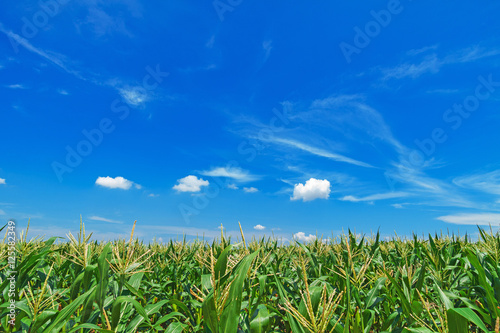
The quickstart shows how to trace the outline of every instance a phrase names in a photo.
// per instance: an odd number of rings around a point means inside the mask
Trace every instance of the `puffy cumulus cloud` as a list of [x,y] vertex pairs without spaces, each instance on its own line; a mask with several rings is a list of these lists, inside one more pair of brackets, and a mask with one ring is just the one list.
[[310,178],[305,184],[299,183],[294,186],[293,195],[290,200],[298,200],[309,201],[317,199],[328,199],[331,191],[330,186],[330,182],[327,180],[319,180],[314,178]]
[[500,214],[490,213],[469,213],[467,214],[463,214],[449,215],[437,217],[437,220],[440,220],[444,222],[462,225],[490,225],[494,226],[500,224]]
[[227,188],[235,190],[239,189],[239,187],[234,184],[230,184],[226,186],[228,187]]
[[180,192],[199,192],[201,191],[201,187],[209,185],[209,181],[204,180],[193,175],[189,175],[185,177],[177,180],[178,184],[172,187],[177,191]]
[[119,189],[128,190],[133,186],[138,189],[142,189],[142,186],[124,178],[125,177],[117,177],[113,178],[108,176],[106,177],[98,177],[95,183],[97,185],[108,188],[113,189]]
[[266,227],[259,224],[253,227],[255,230],[264,230]]
[[0,185],[5,184],[6,184],[6,180],[2,178],[0,178]]
[[253,187],[244,187],[243,190],[244,192],[249,193],[255,193],[259,191],[257,188]]
[[303,232],[298,232],[293,235],[294,239],[295,239],[299,241],[307,242],[314,241],[316,238],[316,236],[311,234],[310,233],[307,237],[306,234]]

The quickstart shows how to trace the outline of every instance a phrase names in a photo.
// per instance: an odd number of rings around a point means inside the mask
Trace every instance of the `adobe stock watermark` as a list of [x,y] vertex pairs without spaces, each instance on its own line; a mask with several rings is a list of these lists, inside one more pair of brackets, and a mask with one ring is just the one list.
[[[52,161],[51,166],[60,183],[63,181],[63,177],[66,173],[70,173],[82,163],[85,157],[87,157],[92,153],[94,149],[101,145],[106,135],[112,134],[116,127],[115,123],[112,118],[105,117],[100,120],[97,126],[91,129],[83,129],[81,133],[84,138],[78,142],[75,146],[66,145],[66,155],[63,162],[57,161]],[[134,92],[139,95],[146,96],[148,92],[155,90],[170,73],[160,71],[160,65],[158,64],[155,69],[148,66],[145,69],[147,73],[143,78],[141,86],[134,88]],[[130,114],[130,107],[136,106],[131,104],[124,99],[117,98],[111,102],[110,107],[111,112],[121,121],[125,120]]]
[[[251,163],[265,147],[265,143],[271,140],[276,133],[284,130],[286,126],[290,123],[289,118],[291,104],[287,103],[283,103],[283,107],[281,111],[275,108],[272,111],[274,115],[270,120],[268,126],[260,129],[255,137],[250,140],[244,140],[238,145],[237,150],[240,155],[246,157],[244,161]],[[185,223],[190,225],[190,220],[192,216],[200,215],[201,211],[208,207],[211,201],[218,196],[221,190],[233,183],[233,180],[226,178],[223,180],[218,177],[209,177],[209,183],[216,186],[208,186],[202,190],[199,194],[193,194],[191,204],[180,203],[178,206],[179,211],[182,216]],[[240,163],[236,160],[230,160],[225,167],[228,170],[240,168]]]
[[224,21],[224,16],[226,12],[231,12],[244,1],[242,0],[213,0],[212,4],[221,22]]
[[16,319],[16,300],[17,296],[16,285],[17,277],[16,264],[16,244],[17,240],[16,223],[14,220],[9,220],[7,226],[7,256],[6,279],[9,281],[7,294],[8,298],[8,303],[7,307],[8,313],[8,322],[10,326],[14,327]]
[[382,29],[387,27],[392,22],[393,18],[401,13],[405,9],[399,0],[389,0],[386,6],[386,9],[378,10],[380,11],[371,10],[370,14],[373,19],[367,22],[363,27],[355,26],[353,29],[355,33],[352,43],[343,42],[339,43],[339,47],[347,63],[351,63],[353,54],[360,54],[362,50],[366,48],[371,42],[375,38],[382,32]]
[[[21,31],[20,35],[26,39],[32,39],[38,35],[39,31],[45,28],[49,23],[51,19],[58,15],[61,11],[62,7],[70,2],[70,0],[39,0],[38,5],[39,9],[29,18],[24,15],[21,19],[23,23],[20,31]],[[8,37],[12,47],[16,54],[20,51],[18,47],[20,44],[9,35],[8,34]]]
[[[462,126],[463,122],[471,116],[476,111],[480,108],[481,102],[488,99],[497,91],[500,86],[500,81],[494,81],[491,73],[487,77],[480,75],[477,79],[479,83],[477,84],[473,94],[466,96],[461,103],[456,103],[445,111],[442,116],[443,121],[450,126],[448,129],[440,127],[434,128],[428,137],[420,140],[415,138],[414,143],[417,148],[411,151],[408,156],[403,165],[411,169],[414,167],[422,167],[425,163],[427,158],[429,158],[435,153],[438,146],[446,142],[449,139],[448,132],[457,130]],[[386,173],[386,178],[391,188],[393,188],[396,181]]]

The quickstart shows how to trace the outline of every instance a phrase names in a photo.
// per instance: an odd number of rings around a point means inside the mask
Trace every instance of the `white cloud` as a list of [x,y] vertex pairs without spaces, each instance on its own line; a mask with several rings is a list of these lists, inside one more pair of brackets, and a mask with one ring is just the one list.
[[128,190],[133,186],[138,189],[142,189],[142,186],[133,182],[122,177],[117,177],[113,178],[108,176],[106,177],[98,177],[95,183],[96,184],[107,188],[114,189],[119,189]]
[[495,226],[500,224],[500,214],[488,213],[478,213],[474,214],[461,214],[441,216],[436,219],[449,223],[464,225],[490,225]]
[[404,205],[405,204],[401,204],[397,203],[396,204],[392,204],[391,206],[397,209],[401,209],[405,208]]
[[273,47],[272,42],[272,40],[267,40],[262,43],[262,47],[265,53],[264,58],[264,62],[267,61],[270,55],[271,51]]
[[292,147],[309,153],[315,155],[331,159],[339,162],[343,162],[355,165],[370,168],[374,168],[371,165],[336,153],[327,151],[322,149],[311,146],[298,141],[280,138],[274,138],[268,141]]
[[428,93],[445,94],[454,94],[460,92],[460,90],[456,89],[448,89],[439,88],[435,89],[431,89],[426,91]]
[[389,199],[396,198],[405,197],[409,195],[408,193],[402,192],[388,192],[390,193],[386,193],[376,194],[364,197],[356,197],[349,195],[350,196],[345,196],[342,198],[340,198],[340,200],[345,201],[356,202],[373,201]]
[[5,211],[1,209],[0,210],[0,215],[6,215]]
[[251,175],[249,171],[242,169],[238,167],[217,167],[210,170],[202,171],[201,174],[205,176],[216,177],[222,177],[234,179],[236,181],[245,182],[257,180],[260,177],[253,175]]
[[243,190],[244,192],[249,193],[254,193],[260,191],[257,188],[253,187],[244,187]]
[[7,88],[14,89],[27,89],[25,88],[27,87],[22,84],[10,84],[12,85],[8,85],[4,86]]
[[494,171],[480,174],[480,173],[462,177],[454,178],[453,183],[461,187],[475,190],[493,194],[500,194],[500,170],[496,170]]
[[122,224],[123,222],[115,220],[105,218],[97,216],[91,216],[87,219],[91,220],[104,222],[116,224]]
[[0,186],[2,184],[6,184],[6,180],[2,178],[0,178]]
[[151,193],[147,196],[150,197],[158,197],[161,195],[157,194]]
[[330,186],[330,182],[327,180],[319,180],[314,178],[310,178],[305,184],[299,183],[294,186],[293,197],[292,195],[291,200],[298,200],[309,201],[317,199],[328,199],[331,191]]
[[384,70],[384,75],[383,79],[385,80],[393,78],[398,79],[409,77],[414,79],[428,72],[433,73],[437,73],[442,65],[442,62],[438,59],[436,55],[433,55],[428,57],[419,63],[415,64],[409,63],[402,64],[398,66]]
[[366,135],[377,138],[386,142],[391,145],[400,153],[405,151],[405,147],[395,138],[389,126],[385,121],[382,114],[365,102],[365,96],[361,94],[345,94],[343,95],[335,95],[322,99],[315,100],[311,105],[311,111],[300,114],[300,117],[305,119],[310,122],[314,122],[324,126],[329,126],[329,128],[342,133],[344,137],[358,140]]
[[316,236],[311,234],[308,235],[310,236],[306,236],[304,232],[298,232],[293,235],[294,239],[298,240],[299,241],[307,242],[314,241],[316,238]]
[[[472,62],[479,59],[500,54],[500,50],[492,49],[494,50],[487,50],[476,46],[456,51],[444,57],[440,58],[435,54],[428,55],[420,63],[407,63],[401,64],[392,68],[387,68],[382,70],[384,75],[383,78],[385,80],[389,79],[416,78],[427,73],[436,73],[440,71],[441,67],[448,65]],[[433,48],[423,48],[421,51],[413,54],[417,55]]]
[[230,189],[236,190],[240,188],[234,184],[229,184],[226,186]]
[[177,180],[178,182],[179,183],[172,188],[176,190],[179,192],[199,192],[201,191],[201,187],[209,185],[209,181],[206,181],[193,175],[189,175],[185,177]]
[[440,46],[438,45],[430,45],[432,46],[428,46],[417,49],[412,49],[408,51],[407,52],[408,55],[414,56],[419,54],[424,53],[430,50],[435,50]]
[[60,68],[66,72],[81,80],[94,83],[99,86],[108,86],[117,90],[127,103],[133,106],[138,106],[144,103],[150,99],[150,94],[141,86],[128,86],[116,79],[102,80],[100,75],[98,75],[89,71],[77,70],[70,68],[75,66],[73,62],[65,56],[52,51],[42,49],[35,46],[27,39],[9,30],[5,29],[0,22],[0,32],[3,32],[10,40],[15,49],[17,50],[18,46],[22,46],[29,51],[43,58],[47,61]]
[[62,57],[53,53],[54,52],[48,52],[44,50],[37,48],[31,44],[28,40],[11,31],[6,29],[0,23],[0,31],[7,35],[11,41],[11,43],[16,43],[22,46],[28,50],[40,56],[69,73],[74,75],[77,74],[73,71],[68,69],[65,64],[61,59]]
[[145,89],[141,87],[137,86],[135,87],[127,87],[118,89],[118,90],[120,94],[124,99],[127,103],[133,106],[138,106],[142,104],[148,100],[148,95]]
[[266,227],[259,224],[253,227],[255,230],[264,230]]
[[62,89],[59,89],[57,92],[62,95],[69,95],[69,94],[66,90]]

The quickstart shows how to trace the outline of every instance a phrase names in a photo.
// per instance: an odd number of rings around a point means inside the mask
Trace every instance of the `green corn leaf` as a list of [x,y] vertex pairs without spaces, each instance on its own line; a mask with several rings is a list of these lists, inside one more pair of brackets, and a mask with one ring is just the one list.
[[[468,332],[468,322],[472,322],[478,327],[487,333],[489,332],[485,325],[477,315],[474,311],[468,308],[456,308],[454,309],[449,309],[447,312],[447,317],[448,319],[450,332],[464,333]],[[463,324],[467,328],[464,331]]]
[[221,316],[221,321],[220,326],[223,333],[236,333],[238,328],[238,323],[240,315],[243,285],[250,267],[258,252],[258,251],[246,256],[239,262],[235,268],[235,277],[231,283],[227,303]]
[[65,325],[65,323],[73,314],[85,301],[90,294],[94,292],[95,287],[94,287],[88,291],[74,300],[68,305],[63,308],[58,314],[57,316],[43,332],[44,333],[48,333],[59,332],[61,328]]
[[97,276],[96,300],[97,303],[101,310],[103,310],[104,301],[106,297],[107,289],[109,281],[109,264],[108,260],[110,259],[111,253],[111,243],[108,243],[103,249],[98,259]]
[[266,306],[262,304],[259,304],[256,311],[255,312],[250,319],[250,329],[251,333],[265,333],[269,332],[270,322],[270,317],[269,312]]
[[124,303],[132,303],[132,304],[139,314],[145,319],[146,323],[149,323],[149,318],[145,310],[141,304],[131,297],[127,296],[120,296],[113,302],[112,309],[112,329],[114,330],[117,326],[123,312],[121,312],[121,304]]

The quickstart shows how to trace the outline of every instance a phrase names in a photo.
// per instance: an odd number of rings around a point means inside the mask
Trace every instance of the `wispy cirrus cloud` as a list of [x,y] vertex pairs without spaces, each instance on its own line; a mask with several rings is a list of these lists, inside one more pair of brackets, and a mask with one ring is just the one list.
[[98,216],[93,215],[88,218],[90,220],[103,222],[115,224],[123,224],[123,222],[121,221],[114,220]]
[[237,167],[215,167],[209,170],[201,171],[200,174],[205,176],[214,177],[230,178],[238,182],[249,182],[254,181],[260,179],[260,177],[256,175],[251,174],[250,171]]
[[[14,45],[23,47],[27,50],[41,57],[67,73],[81,80],[87,81],[99,86],[106,86],[115,89],[124,99],[129,104],[136,107],[142,105],[147,101],[151,99],[151,94],[139,85],[129,85],[116,78],[103,80],[100,75],[93,73],[88,70],[75,70],[75,65],[71,62],[69,58],[61,54],[38,47],[34,46],[30,41],[19,35],[7,29],[0,23],[0,32],[4,33]],[[20,87],[11,87],[14,89]]]
[[67,59],[63,55],[36,47],[29,41],[23,37],[7,29],[0,22],[0,32],[4,33],[9,39],[12,43],[16,43],[31,52],[38,55],[68,73],[80,79],[86,80],[80,73],[74,70],[70,69],[66,63]]
[[356,197],[351,195],[345,196],[339,199],[339,200],[343,201],[358,202],[366,202],[382,200],[397,198],[406,197],[410,195],[410,193],[404,192],[390,192],[386,193],[380,193],[367,196],[363,197]]
[[335,161],[342,162],[362,167],[373,168],[373,166],[367,163],[353,159],[343,155],[312,146],[302,142],[290,139],[278,138],[273,138],[268,141],[298,149],[309,153],[315,155],[327,158]]
[[245,193],[255,193],[259,191],[257,188],[253,187],[244,187],[243,190]]
[[407,204],[403,203],[394,203],[396,204],[392,204],[391,206],[397,209],[401,209],[405,208],[405,205]]
[[[435,53],[425,56],[422,60],[415,62],[408,62],[400,64],[394,67],[386,68],[381,69],[383,80],[409,78],[414,79],[429,73],[434,74],[439,72],[443,66],[455,64],[474,62],[479,59],[499,55],[500,53],[500,49],[486,49],[476,45],[471,47],[455,51],[443,57],[440,57]],[[409,54],[416,55],[432,50],[437,48],[423,48],[418,52]]]
[[453,183],[461,187],[498,195],[500,195],[500,169],[485,173],[478,173],[460,177],[453,179]]
[[462,225],[489,225],[496,226],[500,225],[500,214],[492,213],[462,213],[464,214],[449,215],[441,216],[436,218],[436,219],[444,222]]
[[319,129],[324,128],[329,135],[336,135],[347,143],[358,145],[363,143],[371,145],[374,139],[385,143],[392,147],[399,153],[404,153],[407,149],[396,139],[381,113],[367,103],[365,94],[335,94],[324,98],[314,100],[310,105],[306,111],[298,112],[291,117],[292,120],[299,121]]
[[[343,134],[347,138],[353,131],[358,131],[357,139],[367,136],[385,143],[394,151],[393,159],[388,161],[385,175],[387,184],[391,190],[396,183],[402,190],[374,197],[367,197],[352,195],[345,197],[351,201],[369,201],[380,200],[386,196],[394,196],[409,192],[417,200],[423,200],[433,205],[438,205],[465,207],[472,207],[477,206],[459,194],[452,185],[440,179],[433,178],[427,174],[425,170],[441,166],[440,162],[430,159],[419,165],[410,162],[409,157],[412,150],[399,141],[394,135],[380,112],[368,104],[364,95],[357,94],[353,95],[336,95],[314,101],[308,111],[300,113],[295,117],[308,122],[321,122],[321,126],[331,126],[330,128]],[[359,190],[366,193],[366,189]],[[429,196],[434,199],[429,201]]]
[[23,84],[9,84],[11,85],[7,85],[4,87],[11,89],[27,89],[27,87]]

